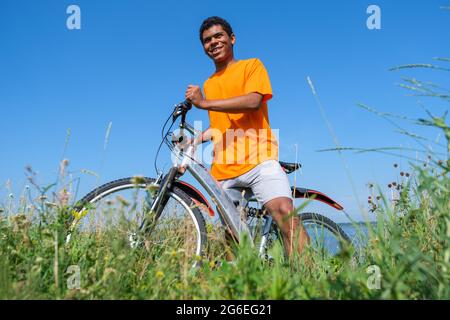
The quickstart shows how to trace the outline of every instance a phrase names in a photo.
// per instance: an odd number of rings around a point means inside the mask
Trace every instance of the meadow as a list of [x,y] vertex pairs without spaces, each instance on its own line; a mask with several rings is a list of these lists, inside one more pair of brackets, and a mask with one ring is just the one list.
[[[377,224],[367,224],[367,236],[363,247],[344,246],[337,256],[318,255],[314,250],[307,249],[301,256],[290,260],[285,259],[281,244],[276,244],[271,252],[275,260],[271,263],[264,262],[245,240],[234,250],[235,260],[229,263],[225,258],[223,236],[215,226],[208,226],[209,245],[203,257],[195,257],[201,262],[199,268],[192,268],[192,262],[181,248],[173,247],[161,252],[150,246],[131,250],[128,243],[117,236],[117,230],[81,234],[68,244],[64,241],[72,211],[70,197],[64,184],[46,187],[31,184],[38,196],[27,196],[29,190],[25,190],[15,206],[12,199],[4,199],[0,207],[0,299],[450,299],[450,177],[450,128],[445,122],[446,113],[440,118],[424,108],[427,118],[414,120],[416,124],[440,130],[445,140],[445,157],[425,147],[425,161],[411,161],[408,172],[400,171],[388,188],[398,196],[394,200],[385,196],[384,187],[373,185],[373,192],[368,201],[368,212],[376,217]],[[410,80],[404,85],[408,90],[449,102],[448,92],[433,84]],[[407,68],[432,68],[427,65],[414,65]],[[34,172],[28,168],[31,183]],[[438,59],[443,63],[449,63],[450,59]],[[61,163],[61,173],[68,163]],[[383,113],[381,117],[391,117]]]

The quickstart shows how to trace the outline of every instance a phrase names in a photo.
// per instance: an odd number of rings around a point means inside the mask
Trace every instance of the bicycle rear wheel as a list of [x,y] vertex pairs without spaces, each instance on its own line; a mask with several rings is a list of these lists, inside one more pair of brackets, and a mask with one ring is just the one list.
[[97,240],[104,243],[111,242],[129,248],[137,248],[144,249],[155,258],[159,257],[165,251],[180,252],[186,257],[195,260],[197,256],[201,256],[206,243],[206,233],[205,222],[200,210],[183,191],[175,187],[169,192],[169,199],[150,234],[142,234],[140,227],[144,220],[152,221],[153,216],[149,209],[159,189],[159,185],[155,185],[155,179],[145,177],[134,178],[130,177],[117,180],[107,183],[95,189],[80,200],[73,213],[74,218],[69,228],[69,232],[66,241],[68,243],[84,237],[93,237]]
[[349,237],[340,226],[330,219],[318,213],[307,212],[299,214],[299,217],[310,238],[312,248],[316,251],[324,255],[332,256],[338,253],[342,250],[342,246],[346,244],[351,245],[351,240]]

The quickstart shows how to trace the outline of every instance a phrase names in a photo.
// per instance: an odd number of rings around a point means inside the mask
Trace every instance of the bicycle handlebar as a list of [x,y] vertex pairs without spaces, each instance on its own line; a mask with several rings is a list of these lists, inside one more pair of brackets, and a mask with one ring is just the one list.
[[178,104],[178,107],[180,107],[186,111],[189,111],[192,107],[192,103],[188,100],[184,100],[183,102]]
[[178,116],[182,115],[182,121],[184,124],[185,117],[187,112],[192,108],[192,103],[188,100],[186,100],[176,105],[172,114],[172,121],[175,122],[178,117]]

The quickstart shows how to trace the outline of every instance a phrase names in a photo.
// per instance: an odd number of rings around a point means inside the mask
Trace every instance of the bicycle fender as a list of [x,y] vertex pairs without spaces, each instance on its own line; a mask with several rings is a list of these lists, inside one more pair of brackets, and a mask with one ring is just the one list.
[[294,198],[306,198],[323,202],[338,210],[343,210],[343,207],[325,194],[315,190],[304,188],[295,188],[292,186],[291,188],[293,195]]
[[183,181],[177,180],[175,181],[174,181],[173,185],[177,187],[187,194],[194,202],[196,205],[200,205],[200,208],[203,204],[204,205],[208,211],[209,214],[212,218],[215,214],[215,213],[208,201],[200,191],[193,186]]

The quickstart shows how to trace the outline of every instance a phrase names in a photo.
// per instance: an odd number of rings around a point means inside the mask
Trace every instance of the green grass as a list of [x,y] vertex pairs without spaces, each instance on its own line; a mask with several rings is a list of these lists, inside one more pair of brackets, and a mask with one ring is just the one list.
[[[223,242],[217,241],[210,247],[199,269],[193,269],[181,250],[170,248],[163,253],[144,248],[132,250],[113,233],[87,234],[78,237],[67,246],[64,241],[66,210],[55,208],[46,212],[47,216],[31,221],[28,216],[21,214],[0,218],[0,298],[6,299],[253,299],[450,299],[449,272],[450,201],[449,194],[450,182],[445,170],[431,166],[426,169],[417,167],[414,178],[402,184],[400,201],[392,209],[392,204],[381,199],[375,211],[379,223],[371,228],[367,246],[356,261],[351,258],[353,254],[351,247],[333,258],[316,255],[312,249],[293,263],[285,260],[281,246],[277,245],[273,252],[276,261],[270,265],[262,261],[248,244],[242,243],[238,248],[236,262],[232,264],[223,260],[217,264]],[[65,273],[72,264],[80,267],[80,289],[69,289],[67,283],[72,273]],[[367,268],[372,265],[378,266],[381,273],[380,289],[369,289],[367,284],[372,281]]]

